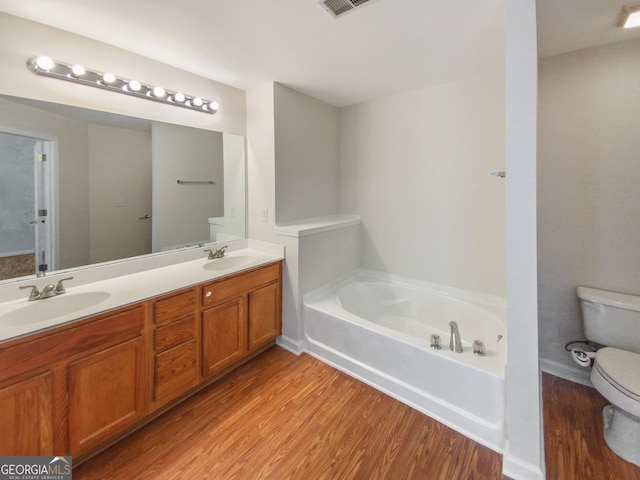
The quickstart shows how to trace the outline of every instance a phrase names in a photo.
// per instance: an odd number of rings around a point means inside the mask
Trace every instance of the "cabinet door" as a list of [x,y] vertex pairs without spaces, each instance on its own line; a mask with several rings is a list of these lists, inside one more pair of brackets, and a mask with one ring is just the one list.
[[203,376],[208,376],[218,372],[235,361],[240,359],[246,353],[246,327],[244,297],[240,297],[204,311],[202,315],[202,322]]
[[30,456],[53,455],[52,381],[52,375],[47,372],[40,375],[21,381],[0,389],[0,430],[0,451],[2,455],[17,456]]
[[253,291],[249,293],[248,336],[248,349],[252,350],[273,340],[281,333],[280,292],[279,284],[274,283]]
[[90,355],[68,365],[69,397],[69,444],[72,455],[79,455],[130,425],[145,415],[145,395],[146,387],[144,369],[146,364],[144,337],[138,337],[115,346]]
[[155,359],[155,377],[154,400],[160,404],[171,400],[186,392],[197,384],[196,351],[196,340],[192,339],[169,349],[157,355]]

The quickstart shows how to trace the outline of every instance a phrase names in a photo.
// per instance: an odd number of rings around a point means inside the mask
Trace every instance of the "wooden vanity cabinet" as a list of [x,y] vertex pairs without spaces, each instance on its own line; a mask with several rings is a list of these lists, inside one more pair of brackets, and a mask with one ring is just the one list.
[[201,292],[202,304],[202,376],[207,377],[215,374],[263,346],[273,341],[281,332],[281,261],[204,285]]
[[272,341],[281,334],[281,282],[277,281],[253,290],[248,293],[248,350],[251,352]]
[[0,432],[0,452],[4,455],[12,456],[41,455],[53,455],[53,396],[52,373],[45,371],[23,380],[17,381],[5,387],[0,389]]
[[101,448],[136,428],[180,398],[210,383],[225,369],[243,362],[274,341],[281,331],[281,261],[224,278],[164,295],[37,333],[0,343],[0,453],[4,455],[73,455],[75,464],[80,463]]
[[156,409],[186,392],[197,385],[199,381],[198,370],[198,361],[197,316],[198,310],[197,291],[195,287],[166,295],[152,302],[153,318],[153,349],[154,353],[153,366],[154,375],[152,408]]
[[146,307],[141,305],[117,310],[47,332],[42,332],[0,345],[0,408],[3,413],[0,417],[0,452],[9,455],[69,455],[80,456],[145,416],[148,410],[146,326]]

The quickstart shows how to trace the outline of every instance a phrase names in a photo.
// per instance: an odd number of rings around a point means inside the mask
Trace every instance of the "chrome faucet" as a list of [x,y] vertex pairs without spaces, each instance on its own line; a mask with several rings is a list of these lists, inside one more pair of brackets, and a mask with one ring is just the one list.
[[451,328],[450,342],[449,346],[451,350],[457,353],[462,353],[463,351],[462,344],[458,327],[457,323],[455,321],[451,321],[449,324]]
[[214,253],[211,249],[205,249],[204,252],[209,252],[209,254],[207,258],[210,260],[216,259],[223,258],[225,254],[225,249],[229,248],[227,247],[229,246],[224,246],[219,249],[216,249]]
[[66,292],[63,282],[69,280],[71,280],[75,277],[70,277],[59,280],[56,285],[50,284],[46,285],[40,292],[36,285],[32,285],[20,286],[19,289],[24,289],[31,288],[30,294],[27,301],[32,301],[44,299],[52,297],[63,294]]

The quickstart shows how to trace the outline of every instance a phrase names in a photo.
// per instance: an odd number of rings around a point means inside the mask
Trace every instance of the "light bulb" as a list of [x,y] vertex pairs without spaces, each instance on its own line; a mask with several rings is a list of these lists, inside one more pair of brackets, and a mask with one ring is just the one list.
[[172,96],[172,100],[179,103],[183,103],[184,102],[186,98],[185,95],[179,92],[177,93],[176,93]]
[[624,25],[624,28],[634,28],[640,26],[640,11],[635,11],[630,13]]
[[81,65],[77,64],[71,67],[71,69],[73,76],[78,77],[79,77],[85,74],[86,72],[85,68]]
[[49,57],[45,56],[38,56],[35,60],[35,64],[38,69],[47,71],[53,68],[55,65],[54,61]]
[[153,87],[152,94],[154,97],[163,98],[165,97],[166,93],[165,89],[159,86]]
[[107,73],[109,72],[102,74],[102,83],[106,84],[110,84],[115,82],[116,80],[116,76],[111,73]]
[[216,102],[211,102],[209,105],[209,109],[214,112],[218,112],[217,111],[219,108],[219,104]]
[[202,106],[204,102],[203,102],[202,98],[198,97],[194,97],[191,102],[193,106],[200,107]]
[[128,89],[134,92],[138,92],[142,87],[141,83],[136,80],[130,80],[128,84]]

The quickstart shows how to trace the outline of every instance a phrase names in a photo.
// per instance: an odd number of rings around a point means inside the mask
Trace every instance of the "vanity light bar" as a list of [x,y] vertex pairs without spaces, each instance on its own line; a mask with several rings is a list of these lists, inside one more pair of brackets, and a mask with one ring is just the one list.
[[70,64],[54,61],[50,58],[45,56],[36,56],[28,59],[27,66],[33,73],[111,91],[146,99],[210,114],[215,114],[219,107],[218,103],[195,96],[186,95],[180,92],[168,90],[161,87],[148,85],[135,80],[123,78],[110,73],[102,73],[90,70],[78,64]]

